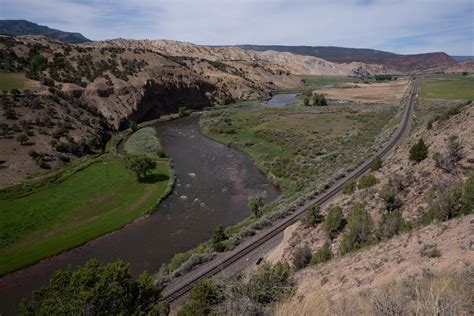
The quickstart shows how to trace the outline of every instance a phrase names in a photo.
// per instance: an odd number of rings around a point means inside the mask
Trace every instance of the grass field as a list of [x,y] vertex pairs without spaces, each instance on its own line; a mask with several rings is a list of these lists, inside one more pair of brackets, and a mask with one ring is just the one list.
[[439,99],[462,100],[474,100],[474,76],[464,76],[460,74],[442,74],[438,75],[431,75],[423,77],[421,81],[420,94],[423,99]]
[[357,78],[346,77],[342,76],[303,76],[303,78],[305,85],[310,86],[316,86],[333,85],[338,83],[351,82],[360,82],[361,80]]
[[124,145],[125,150],[127,154],[136,155],[160,155],[162,152],[161,146],[157,137],[156,131],[154,127],[145,127],[138,130],[130,136]]
[[[77,246],[121,227],[135,218],[153,210],[169,188],[170,170],[168,161],[160,161],[148,183],[139,183],[125,167],[121,158],[114,156],[104,156],[59,182],[50,183],[43,180],[43,185],[27,191],[26,195],[22,194],[21,187],[15,191],[10,189],[8,194],[0,195],[0,265],[0,275],[33,263],[39,260]],[[16,194],[16,198],[12,198],[12,192]]]
[[25,83],[26,79],[24,74],[22,73],[6,73],[0,72],[0,91],[6,90],[10,91],[10,90],[15,88],[20,90],[25,88]]
[[282,109],[270,109],[232,113],[224,111],[204,114],[201,119],[204,134],[221,142],[238,148],[248,153],[272,183],[279,186],[288,196],[326,184],[337,175],[345,172],[348,167],[358,164],[366,158],[377,138],[386,128],[397,123],[397,107],[386,105],[357,105],[349,103],[344,106],[314,107],[295,106]]

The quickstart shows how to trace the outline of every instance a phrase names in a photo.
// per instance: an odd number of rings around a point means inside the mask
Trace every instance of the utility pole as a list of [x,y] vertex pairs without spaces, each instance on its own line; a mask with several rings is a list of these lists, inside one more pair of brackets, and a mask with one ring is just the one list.
[[105,167],[106,171],[106,178],[109,179],[108,164],[107,162],[104,162]]

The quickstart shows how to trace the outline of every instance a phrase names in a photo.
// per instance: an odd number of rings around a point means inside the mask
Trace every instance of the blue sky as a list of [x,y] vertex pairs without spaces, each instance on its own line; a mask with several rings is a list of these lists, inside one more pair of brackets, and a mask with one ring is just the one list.
[[292,0],[129,0],[0,0],[0,19],[25,19],[41,24],[68,31],[76,31],[93,40],[117,38],[160,39],[169,39],[202,44],[261,44],[342,46],[379,49],[401,53],[416,53],[436,51],[444,51],[453,55],[474,55],[474,0]]

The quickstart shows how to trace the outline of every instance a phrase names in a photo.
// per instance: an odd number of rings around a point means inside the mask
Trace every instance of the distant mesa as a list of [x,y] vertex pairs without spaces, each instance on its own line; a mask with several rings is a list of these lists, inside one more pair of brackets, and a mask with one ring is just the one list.
[[62,42],[74,44],[88,42],[92,42],[80,33],[69,32],[65,32],[60,30],[54,29],[48,27],[24,20],[0,20],[0,34],[5,35],[13,36],[30,35],[43,35]]
[[237,47],[247,50],[262,51],[271,50],[281,52],[287,52],[300,55],[313,56],[332,62],[341,63],[362,62],[368,64],[378,64],[392,67],[403,72],[409,71],[422,70],[438,66],[452,64],[456,62],[454,58],[443,52],[439,52],[419,54],[404,55],[372,49],[349,48],[329,46],[295,46],[273,45],[238,45]]

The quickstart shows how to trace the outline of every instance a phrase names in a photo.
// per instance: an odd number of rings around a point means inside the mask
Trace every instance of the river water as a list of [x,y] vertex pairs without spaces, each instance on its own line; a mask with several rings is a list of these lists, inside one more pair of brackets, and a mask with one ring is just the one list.
[[[248,214],[247,201],[248,196],[266,191],[268,201],[273,200],[278,196],[278,192],[255,167],[250,159],[246,154],[211,140],[201,134],[199,128],[199,119],[196,115],[163,123],[156,128],[165,152],[173,159],[173,168],[176,175],[175,186],[172,193],[161,203],[157,212],[114,233],[89,242],[85,245],[44,260],[30,267],[8,274],[0,279],[0,315],[15,314],[16,307],[23,297],[31,297],[31,292],[47,282],[54,271],[70,265],[74,266],[81,265],[91,258],[97,258],[108,263],[119,259],[129,262],[132,273],[136,275],[145,270],[152,272],[158,270],[162,263],[168,262],[175,253],[188,250],[210,238],[214,229],[221,224],[225,226],[237,223]],[[277,95],[271,100],[259,106],[265,107],[281,107],[294,102],[294,95]]]

